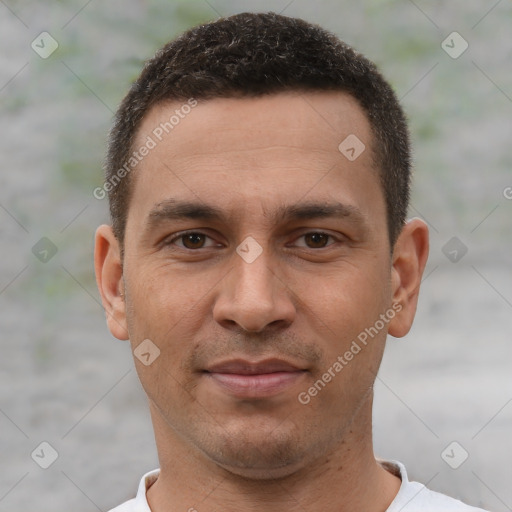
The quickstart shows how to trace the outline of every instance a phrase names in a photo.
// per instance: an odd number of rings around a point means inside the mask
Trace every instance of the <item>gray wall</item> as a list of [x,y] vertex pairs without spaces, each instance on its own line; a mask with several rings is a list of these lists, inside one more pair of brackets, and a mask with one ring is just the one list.
[[[512,154],[510,150],[512,110],[512,5],[505,1],[308,1],[202,1],[174,2],[134,0],[44,2],[7,0],[0,2],[0,104],[1,114],[0,231],[1,235],[0,324],[2,356],[0,360],[0,510],[105,510],[134,495],[140,475],[158,465],[145,397],[137,380],[128,344],[113,339],[106,327],[92,268],[93,235],[97,225],[108,220],[106,202],[95,199],[91,191],[102,183],[102,158],[112,114],[144,60],[166,41],[193,24],[243,10],[271,10],[322,24],[374,60],[392,83],[409,115],[415,146],[415,177],[411,216],[423,217],[431,227],[431,255],[423,284],[416,324],[406,339],[390,339],[376,387],[375,412],[375,443],[378,456],[404,461],[412,478],[471,503],[501,512],[512,509],[512,452],[510,429],[512,414],[512,227]],[[48,442],[59,454],[49,469],[41,469],[40,453],[40,442]],[[456,59],[461,42],[449,37],[451,57],[440,44],[455,30],[470,46]],[[459,444],[449,453],[454,467],[467,451],[469,458],[455,470],[443,460],[442,453],[454,440]],[[59,46],[49,57],[53,42],[42,31],[47,31]],[[49,447],[44,448],[48,462],[52,461]]]

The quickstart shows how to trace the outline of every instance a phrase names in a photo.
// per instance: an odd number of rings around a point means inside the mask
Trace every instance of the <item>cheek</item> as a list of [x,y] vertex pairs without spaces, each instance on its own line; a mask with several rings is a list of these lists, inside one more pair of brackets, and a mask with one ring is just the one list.
[[144,339],[151,339],[161,350],[159,361],[164,363],[166,368],[178,369],[179,364],[193,348],[196,333],[202,326],[209,311],[207,291],[212,289],[218,279],[209,279],[206,275],[200,276],[165,266],[140,268],[137,272],[132,272],[127,280],[131,305],[127,314],[129,328],[133,349]]
[[315,316],[324,323],[331,332],[331,336],[338,334],[341,340],[356,336],[363,329],[373,324],[384,311],[387,306],[388,287],[387,282],[390,278],[381,270],[366,266],[356,267],[352,266],[324,276],[317,286],[313,287],[309,286],[305,291],[306,303]]
[[[183,361],[194,348],[195,325],[200,325],[194,319],[203,315],[198,309],[197,296],[203,296],[182,283],[187,279],[177,277],[175,273],[140,268],[134,279],[127,279],[127,289],[129,290],[130,304],[127,314],[131,344],[136,370],[142,386],[149,398],[161,411],[167,417],[173,417],[173,411],[185,407],[190,400],[189,392],[191,388],[190,376],[183,373],[181,366]],[[137,355],[137,348],[146,340],[150,340],[158,348],[158,356],[147,366]]]
[[[154,319],[158,318],[157,324],[163,324],[172,325],[181,318],[196,305],[203,295],[203,287],[193,274],[186,274],[186,271],[181,271],[164,264],[159,266],[152,265],[138,270],[130,281],[134,305],[134,315],[138,320],[151,319],[154,326]],[[143,312],[144,318],[141,318]]]

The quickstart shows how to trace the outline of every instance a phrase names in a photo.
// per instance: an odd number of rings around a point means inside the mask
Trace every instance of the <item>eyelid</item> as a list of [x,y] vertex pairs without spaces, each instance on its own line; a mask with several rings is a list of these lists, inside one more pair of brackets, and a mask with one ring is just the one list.
[[329,238],[333,240],[333,242],[329,244],[324,247],[318,248],[310,248],[306,246],[302,246],[301,248],[310,249],[310,250],[319,251],[323,249],[327,249],[329,247],[333,245],[337,242],[341,242],[341,237],[339,238],[328,232],[321,230],[311,230],[307,231],[306,231],[299,235],[294,239],[295,241],[299,239],[304,237],[309,234],[318,234],[325,235]]
[[[163,242],[164,246],[170,245],[174,245],[174,241],[182,239],[185,236],[191,234],[198,234],[204,236],[213,240],[213,238],[209,235],[203,231],[199,230],[187,230],[179,232],[174,234],[169,238],[165,238]],[[192,251],[196,252],[201,249],[205,249],[205,246],[198,249],[191,249],[184,247],[177,246],[181,249],[188,251]],[[209,246],[208,249],[213,246]]]
[[[329,244],[324,247],[318,248],[310,248],[306,246],[300,246],[304,249],[309,249],[315,251],[319,251],[323,249],[326,249],[337,242],[341,242],[340,238],[339,238],[328,232],[321,230],[308,229],[310,231],[306,231],[299,235],[294,238],[294,241],[304,237],[309,234],[320,234],[325,235],[335,241]],[[200,230],[187,230],[175,233],[171,238],[166,238],[163,242],[164,246],[170,245],[174,245],[174,242],[189,234],[197,234],[202,235],[213,240],[211,236],[199,229]],[[213,246],[205,247],[201,247],[197,249],[191,249],[184,247],[177,246],[181,249],[192,252],[197,252],[203,249],[207,249]]]

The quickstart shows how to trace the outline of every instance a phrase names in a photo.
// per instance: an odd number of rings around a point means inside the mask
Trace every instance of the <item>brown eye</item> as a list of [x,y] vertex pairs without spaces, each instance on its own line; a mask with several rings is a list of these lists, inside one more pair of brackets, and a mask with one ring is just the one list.
[[163,244],[166,247],[172,250],[180,250],[184,252],[190,251],[199,252],[204,252],[200,249],[212,249],[216,247],[221,247],[222,244],[218,244],[212,237],[202,232],[196,231],[182,231],[184,232],[175,233],[172,237],[165,240]]
[[327,246],[328,239],[330,238],[330,235],[323,233],[309,233],[304,236],[305,240],[308,247],[313,248],[322,248]]
[[188,249],[196,249],[201,248],[204,244],[205,239],[205,235],[201,233],[188,233],[179,237],[183,242],[184,247]]

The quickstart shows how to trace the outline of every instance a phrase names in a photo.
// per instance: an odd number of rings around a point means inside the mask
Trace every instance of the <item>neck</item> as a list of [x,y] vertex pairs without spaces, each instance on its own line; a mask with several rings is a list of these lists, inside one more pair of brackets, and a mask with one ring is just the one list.
[[227,512],[249,512],[264,507],[264,511],[273,512],[285,510],[292,512],[321,510],[325,512],[346,512],[356,510],[364,510],[370,512],[385,512],[400,488],[400,480],[387,471],[375,460],[372,441],[371,414],[372,397],[361,409],[343,438],[334,449],[315,457],[283,476],[270,479],[254,479],[240,476],[220,466],[207,457],[170,428],[153,405],[151,407],[161,471],[157,481],[147,492],[148,502],[153,512],[167,512],[171,510],[197,511],[220,510]]

